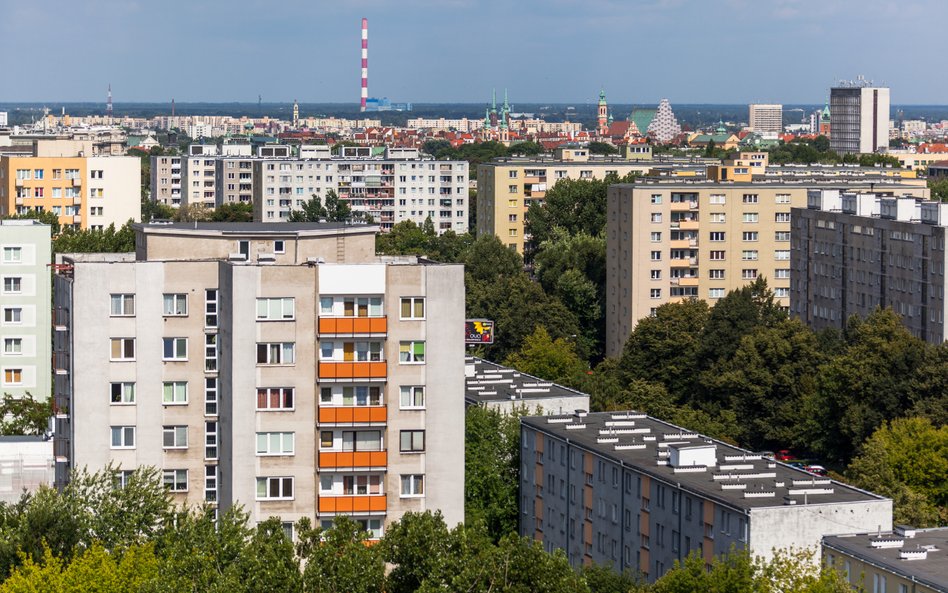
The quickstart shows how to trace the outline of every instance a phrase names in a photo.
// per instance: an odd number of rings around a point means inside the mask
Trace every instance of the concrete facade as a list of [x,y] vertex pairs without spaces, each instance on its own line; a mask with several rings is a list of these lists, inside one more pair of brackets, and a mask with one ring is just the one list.
[[0,220],[0,394],[10,394],[18,399],[29,393],[36,401],[47,401],[51,394],[51,379],[49,370],[51,319],[50,310],[51,286],[49,265],[51,261],[51,227],[31,220]]
[[183,156],[164,155],[164,156],[151,156],[150,185],[151,199],[156,202],[176,208],[182,204],[182,168],[181,164]]
[[818,187],[864,189],[874,187],[877,192],[900,193],[928,196],[923,180],[911,180],[913,186],[897,178],[873,177],[843,181],[837,180],[795,179],[790,176],[773,181],[727,182],[673,180],[649,180],[631,185],[617,184],[609,187],[606,226],[607,256],[606,316],[607,320],[606,355],[620,355],[626,339],[640,319],[653,314],[661,304],[692,298],[707,299],[711,305],[730,292],[763,275],[782,307],[790,307],[791,257],[791,208],[805,206],[809,189]]
[[71,467],[101,468],[111,462],[125,469],[147,464],[159,467],[177,502],[189,504],[244,505],[255,522],[277,515],[287,523],[306,517],[321,525],[339,514],[349,514],[377,537],[406,511],[441,510],[450,525],[463,520],[463,349],[464,289],[462,266],[418,263],[414,258],[375,258],[373,225],[199,224],[137,226],[137,255],[64,255],[64,267],[56,277],[56,306],[69,311],[70,323],[57,332],[57,398],[70,413],[57,419],[57,481],[64,482]]
[[890,89],[885,87],[850,86],[832,88],[830,95],[830,111],[832,115],[832,126],[830,136],[830,146],[833,151],[842,154],[873,153],[887,148],[889,143],[890,101]]
[[901,317],[904,324],[915,336],[940,345],[947,337],[945,320],[948,309],[945,298],[945,231],[948,224],[948,204],[908,197],[885,197],[870,193],[847,193],[834,190],[813,191],[809,193],[807,207],[794,209],[791,238],[791,313],[815,329],[835,328],[843,329],[851,315],[867,316],[877,307],[892,307]]
[[780,134],[783,130],[783,113],[781,104],[749,104],[749,128],[755,132]]
[[632,411],[523,418],[521,424],[520,534],[538,539],[549,552],[561,548],[574,566],[592,563],[611,563],[615,570],[638,570],[651,583],[696,550],[709,566],[715,556],[728,553],[732,546],[769,559],[776,549],[794,548],[818,551],[822,536],[891,526],[892,501],[833,481]]

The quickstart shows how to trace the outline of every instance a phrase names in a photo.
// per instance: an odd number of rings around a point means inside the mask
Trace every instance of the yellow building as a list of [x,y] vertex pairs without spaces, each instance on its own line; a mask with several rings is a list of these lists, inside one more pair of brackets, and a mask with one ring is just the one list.
[[935,163],[948,160],[948,153],[944,152],[934,153],[912,153],[890,152],[889,155],[896,158],[904,168],[922,172],[924,173],[928,166]]
[[84,228],[82,212],[87,210],[87,192],[83,183],[87,178],[87,159],[82,157],[1,156],[0,161],[0,215],[6,216],[30,211],[51,212],[58,214],[60,225]]
[[761,276],[765,278],[781,306],[789,309],[790,283],[790,209],[807,207],[807,190],[815,188],[862,189],[884,194],[929,196],[923,180],[914,182],[878,176],[851,180],[808,178],[746,182],[678,179],[673,178],[640,180],[635,184],[618,184],[609,186],[606,225],[607,255],[606,317],[607,321],[606,356],[618,356],[638,320],[653,314],[660,305],[692,298],[706,299],[712,305],[729,292]]

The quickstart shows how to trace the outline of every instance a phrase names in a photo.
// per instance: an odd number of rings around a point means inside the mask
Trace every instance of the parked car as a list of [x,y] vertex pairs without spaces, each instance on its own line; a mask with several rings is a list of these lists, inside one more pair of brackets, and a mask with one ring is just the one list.
[[803,468],[813,474],[821,476],[827,476],[828,474],[827,470],[823,466],[819,465],[809,465]]
[[794,455],[787,449],[784,449],[777,451],[775,459],[779,461],[789,461],[794,459]]
[[797,461],[793,461],[786,464],[797,469],[805,470],[806,468],[805,464],[803,462]]

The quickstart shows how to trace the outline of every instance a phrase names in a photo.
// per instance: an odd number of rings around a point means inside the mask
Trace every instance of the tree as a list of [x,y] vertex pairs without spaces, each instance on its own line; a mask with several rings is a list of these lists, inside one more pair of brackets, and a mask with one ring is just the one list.
[[110,253],[133,252],[135,248],[135,232],[131,226],[134,222],[130,220],[117,230],[114,224],[110,224],[105,230],[93,229],[80,230],[69,227],[65,229],[53,239],[53,253],[96,253],[105,252]]
[[249,541],[242,551],[234,568],[239,583],[245,591],[256,593],[281,593],[300,591],[302,583],[299,563],[294,553],[294,545],[285,532],[280,518],[272,517],[258,525]]
[[304,203],[302,209],[292,211],[288,218],[288,222],[343,222],[352,218],[352,211],[347,201],[340,199],[334,190],[327,190],[324,207],[321,197],[314,194],[311,199]]
[[465,264],[465,271],[472,280],[479,281],[493,281],[502,276],[513,277],[523,272],[523,261],[519,254],[505,246],[496,235],[486,234],[476,238],[470,248],[462,253],[460,261]]
[[591,564],[583,567],[581,574],[591,593],[634,593],[647,591],[647,586],[640,575],[627,568],[619,573],[613,566],[605,564]]
[[49,421],[52,414],[52,398],[43,401],[35,401],[31,394],[27,392],[22,398],[15,398],[11,394],[5,393],[0,404],[0,435],[44,435],[49,428]]
[[431,581],[439,572],[443,571],[443,565],[450,550],[450,533],[440,511],[420,513],[407,512],[396,522],[389,526],[380,545],[380,551],[385,562],[391,564],[392,568],[388,575],[386,590],[390,593],[413,593],[419,590],[426,581]]
[[929,178],[927,184],[930,190],[932,199],[942,202],[948,202],[948,178]]
[[149,198],[143,198],[141,204],[141,219],[144,224],[156,220],[173,220],[175,216],[175,209],[168,205],[156,201]]
[[590,154],[609,155],[615,155],[619,153],[619,149],[613,145],[605,142],[593,141],[588,144],[588,149]]
[[305,562],[303,577],[304,591],[316,593],[381,593],[384,584],[385,566],[378,546],[365,545],[369,534],[355,521],[346,516],[337,516],[331,528],[325,530],[321,528],[312,528],[308,518],[301,519],[297,524],[298,536],[297,553]]
[[473,406],[465,411],[465,522],[470,525],[478,523],[484,525],[488,534],[496,541],[506,534],[517,532],[518,510],[518,491],[520,479],[519,463],[520,439],[519,412],[512,415],[507,415],[495,409]]
[[174,213],[173,221],[178,222],[201,222],[209,220],[212,212],[210,208],[205,207],[203,203],[192,203],[194,204],[181,205]]
[[45,547],[41,560],[35,561],[31,558],[25,558],[22,566],[16,569],[0,587],[0,593],[31,593],[39,591],[61,593],[86,593],[92,591],[114,592],[125,591],[146,591],[156,586],[159,578],[159,563],[150,545],[132,547],[119,555],[110,553],[98,542],[68,561]]
[[55,236],[59,234],[61,230],[61,226],[59,222],[59,216],[50,211],[39,211],[32,209],[22,214],[11,214],[2,218],[13,220],[35,220],[41,223],[46,224],[51,226],[51,235]]
[[527,141],[523,141],[512,144],[508,149],[508,154],[512,155],[535,156],[545,153],[546,149],[541,145],[535,142]]
[[527,337],[519,351],[511,355],[505,360],[504,365],[535,376],[542,379],[567,384],[574,384],[578,376],[586,370],[586,365],[577,355],[572,344],[564,338],[552,339],[545,327],[538,325],[534,333]]
[[210,220],[216,222],[253,222],[253,205],[248,202],[233,202],[219,205],[210,215]]
[[863,445],[859,454],[847,468],[846,475],[855,485],[892,498],[894,502],[894,522],[919,527],[930,527],[944,524],[948,519],[948,426],[935,427],[927,418],[901,418],[882,424]]

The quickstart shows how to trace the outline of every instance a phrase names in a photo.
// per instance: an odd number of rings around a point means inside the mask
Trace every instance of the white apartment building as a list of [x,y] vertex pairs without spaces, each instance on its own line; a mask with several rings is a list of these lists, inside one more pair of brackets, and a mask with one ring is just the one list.
[[216,158],[220,153],[220,149],[215,145],[194,144],[189,146],[188,156],[182,158],[182,206],[196,205],[212,208],[216,205]]
[[113,224],[117,228],[129,221],[141,221],[141,163],[138,157],[94,156],[87,158],[87,184],[88,198],[83,205],[84,209],[82,215],[89,229],[104,229]]
[[305,516],[324,526],[340,513],[352,516],[377,538],[406,511],[441,510],[450,525],[464,520],[464,283],[462,266],[419,263],[416,258],[377,258],[374,243],[377,226],[333,224],[191,223],[136,226],[136,254],[66,254],[55,280],[56,308],[65,320],[55,331],[55,397],[60,410],[56,435],[57,483],[63,484],[71,467],[103,468],[111,463],[120,468],[119,478],[139,465],[159,466],[165,484],[181,504],[244,505],[255,522],[277,515],[289,524]]
[[832,88],[830,98],[830,112],[832,116],[832,124],[830,136],[830,148],[839,154],[872,153],[888,147],[889,137],[890,89],[886,87],[871,87],[863,79],[850,86]]
[[749,128],[755,132],[780,134],[783,130],[783,117],[781,104],[749,104]]
[[50,312],[51,291],[49,265],[51,261],[51,227],[31,220],[0,220],[0,344],[0,394],[8,394],[21,399],[26,393],[39,401],[47,401],[51,391],[49,366],[51,321]]

